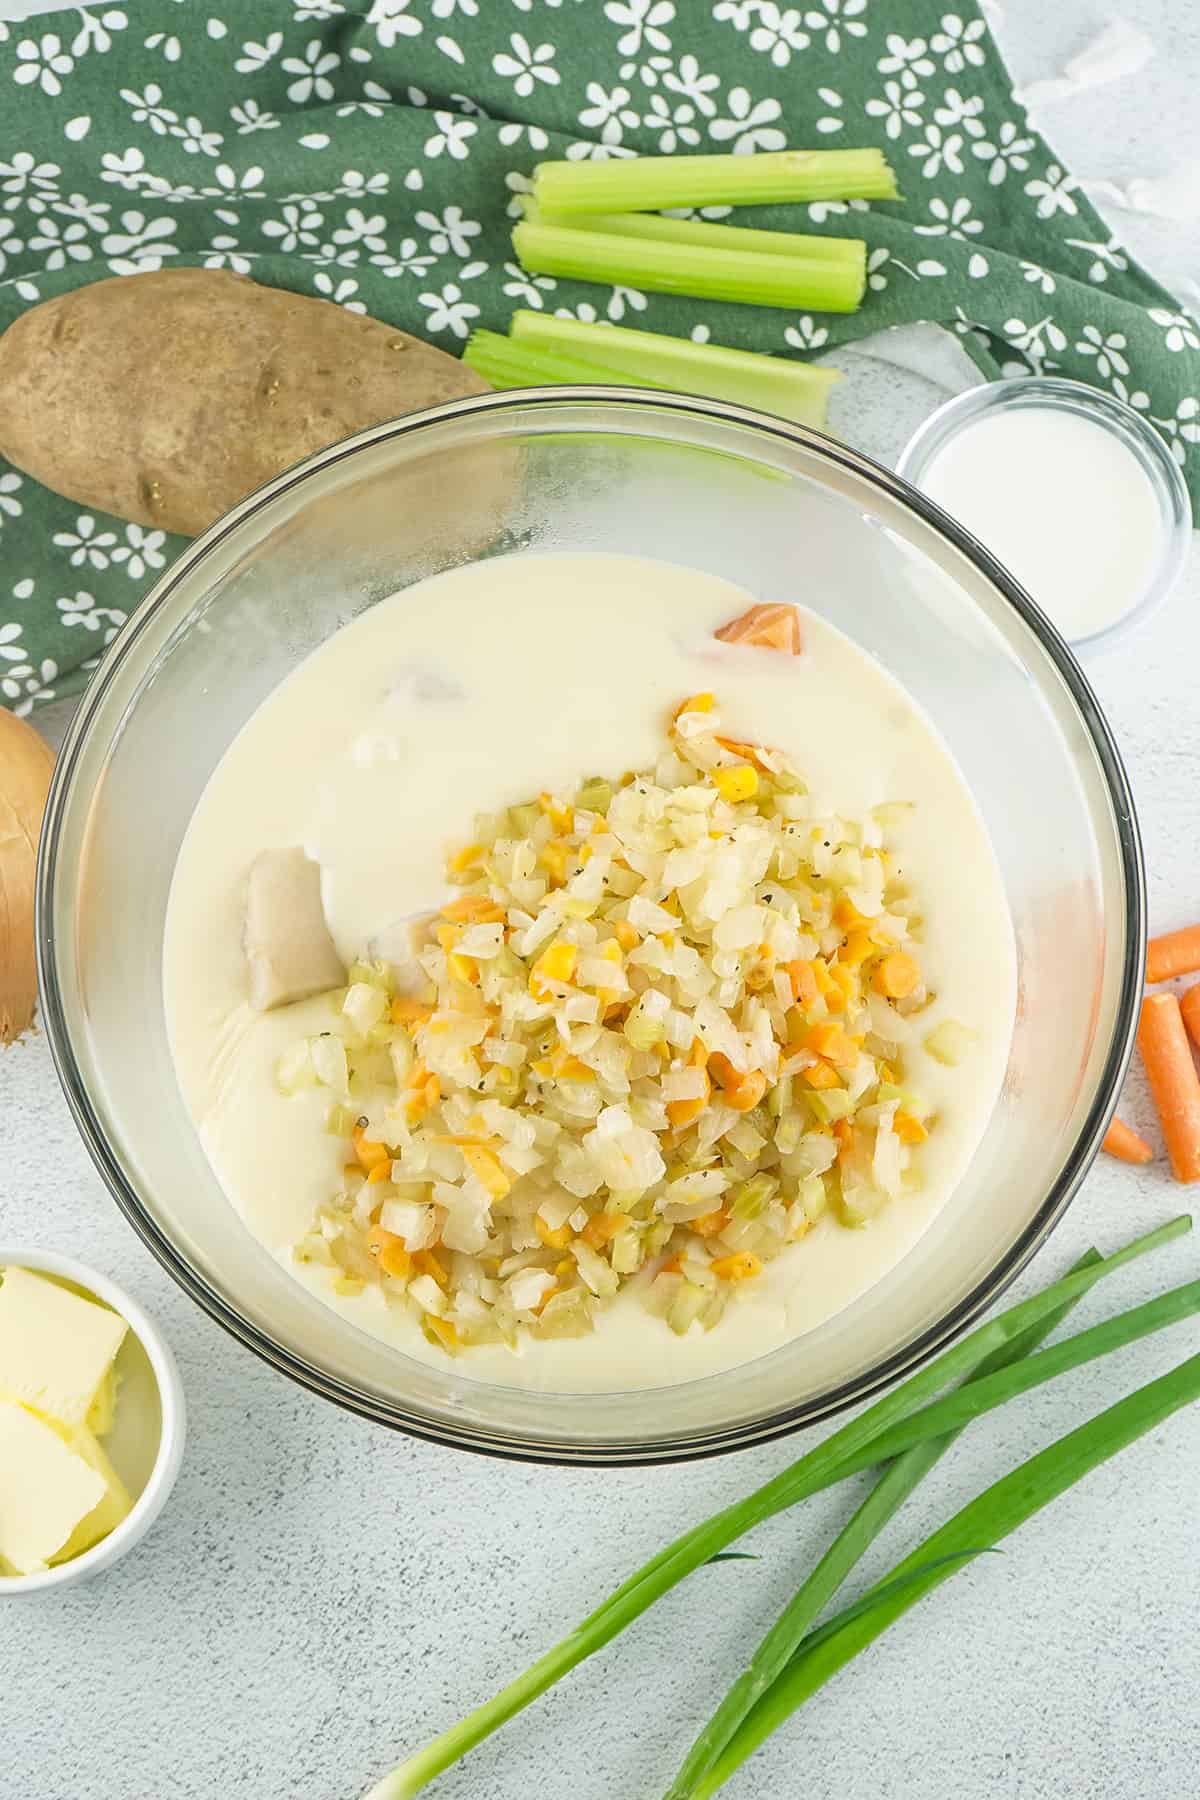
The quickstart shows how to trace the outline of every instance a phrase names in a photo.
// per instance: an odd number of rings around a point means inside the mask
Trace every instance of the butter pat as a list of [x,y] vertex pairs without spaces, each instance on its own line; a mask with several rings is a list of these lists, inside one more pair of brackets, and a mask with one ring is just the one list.
[[70,1435],[69,1446],[105,1483],[105,1491],[101,1499],[77,1524],[68,1540],[52,1559],[53,1564],[65,1562],[89,1549],[116,1528],[131,1510],[132,1504],[129,1494],[102,1447],[90,1431],[80,1430]]
[[98,1399],[103,1412],[102,1391],[128,1327],[116,1313],[31,1271],[12,1266],[6,1270],[0,1288],[0,1393],[72,1429],[82,1428]]
[[105,1477],[65,1442],[52,1426],[13,1400],[0,1400],[0,1559],[20,1575],[41,1571],[68,1544],[77,1528],[105,1501],[108,1491]]

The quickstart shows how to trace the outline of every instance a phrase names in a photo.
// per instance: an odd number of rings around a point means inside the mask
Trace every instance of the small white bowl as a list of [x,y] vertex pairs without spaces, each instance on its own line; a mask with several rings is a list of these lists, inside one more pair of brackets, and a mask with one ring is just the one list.
[[[122,1377],[113,1432],[104,1445],[135,1500],[129,1515],[107,1536],[78,1557],[40,1573],[0,1578],[0,1598],[43,1592],[83,1581],[111,1566],[146,1535],[166,1503],[179,1472],[187,1432],[183,1388],[172,1352],[157,1326],[135,1301],[106,1277],[71,1258],[52,1252],[0,1245],[0,1268],[21,1267],[59,1277],[94,1295],[124,1318],[130,1328],[115,1364]],[[134,1414],[156,1402],[160,1417],[157,1440],[136,1444],[139,1421]]]

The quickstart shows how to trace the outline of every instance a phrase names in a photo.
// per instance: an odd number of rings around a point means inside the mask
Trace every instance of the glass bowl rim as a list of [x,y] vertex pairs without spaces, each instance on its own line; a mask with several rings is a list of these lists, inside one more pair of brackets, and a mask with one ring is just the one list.
[[[1126,770],[1106,718],[1064,639],[1002,564],[938,505],[886,466],[810,427],[793,424],[753,409],[676,394],[604,384],[525,388],[478,395],[404,415],[327,447],[252,492],[201,534],[161,576],[102,659],[68,725],[54,771],[39,848],[36,897],[37,966],[42,1015],[60,1083],[85,1147],[120,1210],[162,1266],[207,1314],[272,1368],[347,1411],[432,1443],[513,1461],[575,1467],[633,1467],[684,1462],[766,1443],[858,1405],[918,1368],[962,1333],[1017,1279],[1060,1221],[1097,1153],[1116,1104],[1133,1048],[1146,946],[1145,879],[1139,830]],[[1096,756],[1112,808],[1127,923],[1126,948],[1109,1044],[1097,1080],[1095,1095],[1057,1178],[1007,1252],[964,1296],[908,1342],[859,1375],[812,1399],[778,1409],[764,1417],[702,1433],[635,1441],[544,1444],[410,1411],[341,1381],[287,1348],[229,1303],[182,1254],[148,1211],[110,1143],[86,1087],[72,1047],[52,920],[62,821],[80,754],[110,682],[148,624],[201,562],[249,519],[313,477],[367,449],[457,419],[524,409],[587,405],[597,408],[596,430],[615,401],[679,419],[700,418],[739,425],[815,455],[899,503],[967,559],[1015,610],[1045,651],[1067,691]]]

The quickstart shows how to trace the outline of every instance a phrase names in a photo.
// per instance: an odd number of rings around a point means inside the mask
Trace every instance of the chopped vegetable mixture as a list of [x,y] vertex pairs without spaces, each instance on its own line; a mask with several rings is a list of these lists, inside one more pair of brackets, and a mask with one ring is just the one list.
[[[534,799],[478,820],[472,841],[451,853],[446,873],[458,896],[414,929],[411,962],[355,964],[333,1030],[299,1042],[278,1067],[283,1091],[322,1082],[334,1095],[327,1128],[347,1140],[344,1175],[295,1251],[301,1261],[327,1264],[338,1292],[354,1294],[375,1283],[396,1303],[418,1309],[425,1335],[451,1353],[464,1345],[583,1335],[627,1284],[678,1333],[715,1326],[732,1294],[753,1290],[766,1264],[825,1215],[857,1227],[917,1183],[913,1154],[935,1123],[905,1080],[904,1049],[929,998],[919,958],[920,912],[887,847],[901,804],[856,821],[818,813],[798,772],[780,752],[727,736],[711,693],[681,703],[653,768]],[[957,1061],[963,1046],[930,1034],[930,1052]]]

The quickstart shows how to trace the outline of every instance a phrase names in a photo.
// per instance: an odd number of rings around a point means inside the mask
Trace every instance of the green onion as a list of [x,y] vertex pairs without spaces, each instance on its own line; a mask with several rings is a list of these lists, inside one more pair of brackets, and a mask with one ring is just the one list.
[[880,150],[868,148],[830,151],[794,150],[746,155],[729,154],[547,162],[535,168],[533,192],[536,204],[551,213],[639,211],[716,204],[734,205],[850,199],[885,200],[898,198],[895,177]]
[[[502,1690],[404,1762],[372,1789],[367,1800],[407,1800],[586,1658],[604,1646],[670,1588],[754,1526],[841,1479],[883,1432],[909,1418],[946,1384],[972,1372],[983,1358],[999,1353],[1119,1267],[1191,1230],[1191,1219],[1182,1215],[1091,1266],[1078,1269],[980,1326],[753,1493],[698,1524],[648,1561],[569,1634]],[[943,1436],[947,1428],[940,1420],[928,1435]],[[1119,1331],[1120,1319],[1109,1324]]]
[[[922,1479],[950,1449],[961,1428],[914,1445],[893,1461],[756,1649],[746,1669],[697,1738],[663,1800],[687,1800],[758,1701],[783,1672],[813,1624],[862,1555]],[[1032,1331],[980,1363],[967,1384],[1022,1361],[1057,1327],[1078,1302],[1071,1301],[1041,1321]],[[1102,1259],[1093,1248],[1074,1267],[1091,1267]]]
[[739,303],[849,313],[860,305],[865,289],[865,275],[859,268],[836,256],[748,255],[738,250],[573,229],[570,225],[523,220],[513,230],[512,243],[519,262],[528,272],[630,286],[645,290]]
[[949,1578],[964,1561],[999,1542],[1100,1465],[1200,1397],[1200,1356],[1194,1356],[1157,1380],[1150,1382],[1013,1469],[958,1513],[893,1570],[885,1583],[870,1592],[880,1604],[851,1609],[858,1616],[831,1620],[797,1654],[756,1705],[706,1775],[687,1792],[690,1800],[708,1800],[760,1743],[839,1670],[929,1592]]
[[626,381],[640,377],[670,390],[693,393],[765,410],[798,423],[822,427],[829,389],[841,378],[839,371],[761,354],[629,328],[586,323],[518,309],[510,324],[512,339],[519,344],[582,358],[615,371]]
[[540,208],[526,203],[523,216],[527,221],[603,235],[637,237],[663,243],[677,243],[756,254],[792,256],[822,262],[844,262],[848,267],[865,272],[866,245],[863,239],[745,228],[707,221],[670,217],[659,213],[547,214]]

